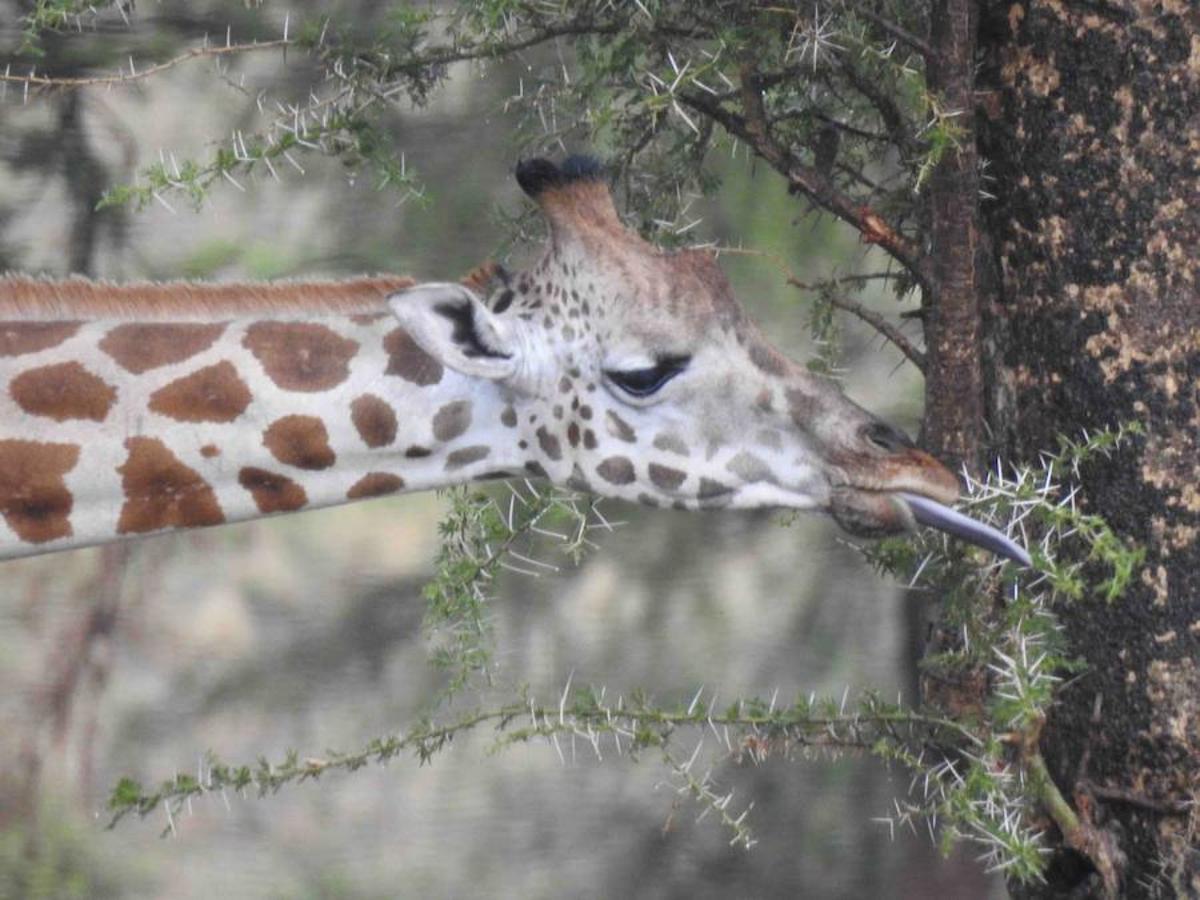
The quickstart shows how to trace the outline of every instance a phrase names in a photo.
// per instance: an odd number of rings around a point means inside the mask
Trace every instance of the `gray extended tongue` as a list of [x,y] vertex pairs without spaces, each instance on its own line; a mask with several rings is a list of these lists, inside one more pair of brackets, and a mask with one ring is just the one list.
[[907,503],[916,521],[920,524],[935,528],[993,552],[1027,567],[1032,567],[1032,559],[1024,548],[996,529],[925,497],[899,491],[899,496]]

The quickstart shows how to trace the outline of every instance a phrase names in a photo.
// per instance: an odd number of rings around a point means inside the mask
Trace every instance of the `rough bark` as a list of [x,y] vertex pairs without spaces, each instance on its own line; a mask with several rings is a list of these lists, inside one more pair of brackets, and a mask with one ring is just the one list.
[[977,10],[975,0],[935,0],[931,14],[930,53],[927,64],[929,86],[945,114],[958,113],[952,121],[961,129],[957,149],[945,154],[931,176],[928,193],[931,276],[932,289],[926,291],[924,304],[927,348],[925,376],[926,427],[922,441],[931,451],[948,462],[975,467],[979,460],[983,417],[978,284],[976,259],[979,243],[979,225],[977,219],[977,157],[973,110],[974,57]]
[[[1072,649],[1088,663],[1087,673],[1064,690],[1043,735],[1042,749],[1056,782],[1085,818],[1114,835],[1124,856],[1122,896],[1200,896],[1200,506],[1200,11],[1184,0],[1097,3],[1080,0],[1037,0],[994,5],[980,32],[984,83],[997,91],[981,139],[999,201],[984,205],[984,225],[1001,272],[1002,296],[989,321],[1003,356],[994,375],[1006,389],[993,426],[1016,458],[1033,459],[1057,437],[1138,420],[1145,436],[1082,472],[1083,503],[1147,551],[1145,566],[1131,590],[1118,602],[1084,601],[1063,612]],[[1062,849],[1052,861],[1049,883],[1028,896],[1085,896],[1097,889],[1087,864]]]

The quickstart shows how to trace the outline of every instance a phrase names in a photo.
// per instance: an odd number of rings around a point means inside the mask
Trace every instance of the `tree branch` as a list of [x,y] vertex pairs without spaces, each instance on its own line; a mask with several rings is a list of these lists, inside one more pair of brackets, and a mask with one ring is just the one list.
[[[925,355],[919,350],[894,326],[882,316],[845,297],[830,294],[826,297],[832,306],[849,312],[868,324],[894,345],[924,374],[926,366]],[[793,282],[794,286],[802,286]]]
[[770,136],[768,124],[762,111],[761,96],[749,83],[741,93],[746,113],[744,117],[727,109],[714,99],[700,94],[681,92],[676,95],[680,101],[718,122],[727,132],[748,144],[757,154],[788,179],[790,191],[804,194],[817,205],[856,228],[865,242],[878,245],[907,269],[923,287],[932,288],[927,262],[916,243],[898,232],[877,213],[839,190],[831,180],[814,169],[798,162]]
[[33,68],[27,75],[16,75],[11,73],[11,63],[0,76],[0,83],[18,83],[28,87],[71,89],[89,86],[121,84],[135,82],[154,76],[194,59],[213,58],[266,49],[286,48],[298,44],[295,39],[281,38],[271,41],[196,47],[165,61],[138,71],[130,59],[130,71],[107,76],[67,77],[38,76]]

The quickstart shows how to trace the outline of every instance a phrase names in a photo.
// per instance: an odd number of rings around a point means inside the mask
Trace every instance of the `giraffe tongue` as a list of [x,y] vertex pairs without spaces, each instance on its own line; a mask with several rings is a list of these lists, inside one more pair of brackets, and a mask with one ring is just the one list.
[[970,518],[952,509],[925,497],[903,492],[897,495],[907,504],[915,520],[920,524],[935,528],[993,552],[1027,567],[1032,567],[1032,559],[1024,548],[993,527]]

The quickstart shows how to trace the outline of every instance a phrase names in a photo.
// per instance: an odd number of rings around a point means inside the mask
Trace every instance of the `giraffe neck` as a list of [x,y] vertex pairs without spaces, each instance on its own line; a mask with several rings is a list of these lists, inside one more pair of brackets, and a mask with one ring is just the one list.
[[307,311],[287,307],[251,315],[145,315],[136,308],[118,317],[111,309],[92,319],[39,318],[36,310],[0,321],[0,557],[11,557],[325,506],[402,491],[429,489],[520,468],[514,438],[515,415],[499,385],[478,383],[444,367],[419,348],[378,299],[357,312]]

